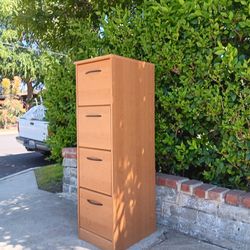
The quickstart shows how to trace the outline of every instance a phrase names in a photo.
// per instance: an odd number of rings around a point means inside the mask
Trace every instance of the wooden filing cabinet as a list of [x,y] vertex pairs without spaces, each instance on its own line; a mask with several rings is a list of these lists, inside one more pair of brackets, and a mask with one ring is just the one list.
[[76,62],[77,124],[78,182],[78,221],[80,238],[96,245],[102,249],[116,249],[123,250],[154,232],[156,228],[155,215],[155,173],[154,128],[154,64],[147,63],[114,55],[109,55]]

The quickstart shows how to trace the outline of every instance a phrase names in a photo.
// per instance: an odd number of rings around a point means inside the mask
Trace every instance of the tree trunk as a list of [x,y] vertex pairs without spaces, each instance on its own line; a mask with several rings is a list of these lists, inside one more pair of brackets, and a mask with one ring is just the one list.
[[32,82],[30,81],[28,82],[27,83],[27,97],[26,102],[28,103],[32,100],[33,96],[33,89]]

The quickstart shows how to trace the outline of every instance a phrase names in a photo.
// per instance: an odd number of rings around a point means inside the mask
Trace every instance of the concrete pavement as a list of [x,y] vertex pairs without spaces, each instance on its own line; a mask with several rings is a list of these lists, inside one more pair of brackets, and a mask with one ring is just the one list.
[[17,128],[14,128],[10,129],[0,129],[0,135],[6,135],[17,134],[18,133],[18,129]]
[[48,250],[61,249],[59,250],[74,249],[78,250],[93,249],[90,245],[77,239],[76,216],[76,206],[70,201],[61,198],[54,194],[39,190],[38,189],[33,171],[28,172],[0,182],[0,250],[11,250],[16,249],[21,250],[25,249],[36,250],[41,249]]
[[[0,181],[0,250],[45,250],[94,250],[98,248],[86,242],[79,240],[77,236],[77,224],[76,205],[71,201],[66,200],[58,195],[39,190],[38,189],[33,171],[25,173]],[[159,228],[157,232],[149,237],[130,248],[130,250],[148,249],[165,250],[196,250],[200,249],[207,250],[222,250],[222,248],[206,243],[165,228]]]

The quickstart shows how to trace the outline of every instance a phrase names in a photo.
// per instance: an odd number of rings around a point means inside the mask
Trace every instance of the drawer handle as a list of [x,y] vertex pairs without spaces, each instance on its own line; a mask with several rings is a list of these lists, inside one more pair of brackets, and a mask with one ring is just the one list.
[[102,159],[94,157],[86,157],[86,159],[93,161],[102,161]]
[[101,70],[99,69],[95,69],[97,70],[92,70],[85,72],[85,74],[96,73],[101,72]]
[[93,205],[99,206],[103,206],[103,204],[97,201],[89,199],[87,199],[88,202]]
[[85,117],[102,117],[102,115],[98,114],[91,114],[93,115],[89,114],[91,115],[85,115]]

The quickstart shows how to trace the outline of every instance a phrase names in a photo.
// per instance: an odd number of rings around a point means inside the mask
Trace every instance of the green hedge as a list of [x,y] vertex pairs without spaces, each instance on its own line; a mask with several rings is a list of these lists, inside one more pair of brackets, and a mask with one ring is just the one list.
[[[250,69],[249,65],[250,49],[250,5],[245,1],[234,1],[218,0],[203,1],[199,0],[187,1],[182,0],[176,1],[169,0],[161,1],[150,0],[143,3],[138,7],[131,10],[116,7],[102,14],[100,29],[96,30],[89,25],[78,22],[72,25],[72,35],[78,42],[78,48],[74,47],[71,51],[71,60],[80,59],[103,54],[113,53],[142,60],[150,61],[156,65],[156,151],[157,171],[181,175],[229,187],[247,189],[250,172],[250,86]],[[74,83],[71,78],[73,70],[68,73],[63,69],[56,74],[53,84],[49,84],[48,91],[52,95],[50,87],[57,88],[60,99],[57,105],[51,107],[56,117],[59,112],[61,117],[65,113],[64,121],[70,121],[70,127],[63,123],[50,140],[59,147],[75,143],[74,133],[75,128],[73,122],[75,117],[73,104],[74,94],[70,93],[69,108],[65,107],[65,94],[59,91],[74,91]],[[61,75],[66,78],[66,84],[58,79]],[[67,136],[67,143],[62,144]],[[54,123],[53,117],[49,115]]]
[[44,103],[47,109],[47,113],[46,115],[49,122],[49,136],[48,143],[52,151],[52,158],[55,160],[60,161],[62,148],[69,146],[76,146],[76,132],[75,99],[76,101],[75,92],[75,79],[74,66],[72,62],[68,58],[60,60],[51,60],[51,65],[45,78],[46,89],[44,93]]

